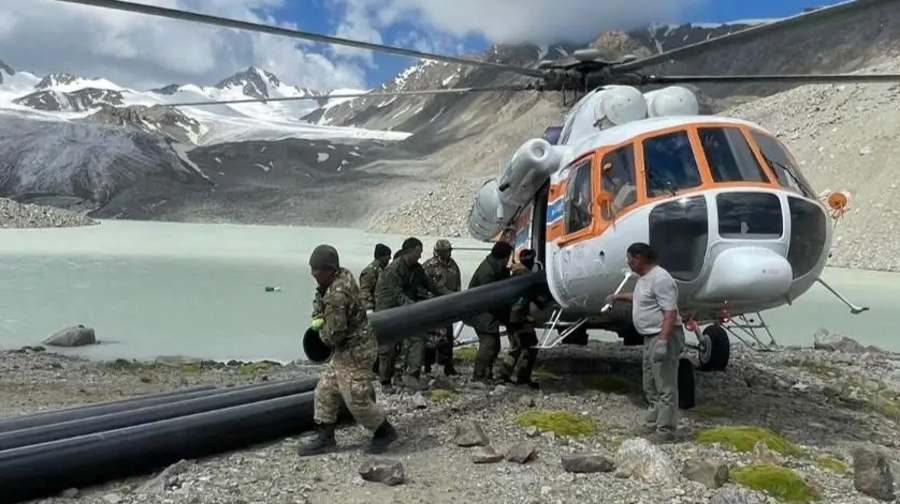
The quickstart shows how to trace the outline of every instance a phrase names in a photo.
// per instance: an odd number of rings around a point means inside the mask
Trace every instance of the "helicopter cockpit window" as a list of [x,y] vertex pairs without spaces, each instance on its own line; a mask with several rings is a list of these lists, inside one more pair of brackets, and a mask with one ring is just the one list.
[[732,127],[710,127],[706,128],[698,128],[698,135],[714,182],[733,182],[737,181],[754,182],[766,182],[767,178],[740,129]]
[[652,197],[668,195],[673,196],[680,190],[699,186],[701,182],[698,166],[686,131],[677,131],[643,140],[645,183],[647,187],[648,196]]
[[600,188],[611,195],[611,204],[602,206],[601,213],[604,220],[611,220],[622,210],[637,202],[637,191],[634,160],[634,148],[632,143],[606,153],[601,162],[601,173]]
[[795,191],[809,198],[816,198],[812,187],[791,159],[783,145],[776,139],[763,133],[751,130],[751,135],[765,161],[776,175],[781,186]]
[[591,176],[591,159],[589,158],[570,169],[569,181],[566,188],[565,219],[565,234],[570,234],[586,228],[592,224],[592,216],[591,207],[592,199]]

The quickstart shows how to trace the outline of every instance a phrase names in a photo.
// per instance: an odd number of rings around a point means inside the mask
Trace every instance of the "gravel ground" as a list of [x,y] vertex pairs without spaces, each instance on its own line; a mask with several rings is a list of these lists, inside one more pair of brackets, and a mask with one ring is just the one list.
[[29,204],[22,204],[6,198],[0,198],[0,228],[53,228],[87,226],[99,223],[84,214],[49,206]]
[[[375,464],[402,464],[403,482],[395,485],[362,479],[361,466],[374,460],[359,451],[369,436],[357,426],[338,431],[341,452],[302,460],[294,454],[297,438],[206,459],[179,463],[160,476],[151,474],[94,488],[71,490],[65,496],[42,500],[47,503],[319,503],[428,502],[434,504],[473,502],[537,504],[579,502],[630,503],[726,503],[779,502],[774,496],[736,484],[740,467],[765,462],[792,469],[826,503],[879,503],[856,488],[884,490],[893,476],[873,476],[862,469],[863,455],[896,457],[900,427],[900,356],[864,348],[848,340],[824,349],[790,349],[761,355],[735,344],[727,373],[697,373],[697,407],[684,413],[679,439],[673,444],[651,445],[638,438],[644,409],[633,389],[639,381],[639,349],[594,341],[586,347],[564,347],[544,352],[539,363],[540,391],[511,386],[479,387],[462,378],[453,383],[439,377],[434,379],[430,393],[378,395],[402,435],[391,451]],[[313,366],[222,366],[207,370],[170,358],[158,364],[99,363],[32,350],[0,353],[0,409],[5,416],[76,403],[98,401],[204,383],[233,384],[306,375],[316,370]],[[557,424],[537,428],[518,425],[518,415],[543,411],[568,412],[575,421],[589,419],[595,430],[576,437],[552,433]],[[730,425],[765,427],[781,434],[731,434],[726,438],[746,445],[743,452],[727,445],[700,443],[710,428]],[[458,446],[472,436],[493,448]],[[721,486],[724,468],[731,469],[730,481]],[[462,363],[464,377],[472,369]],[[792,443],[786,450],[779,442]]]

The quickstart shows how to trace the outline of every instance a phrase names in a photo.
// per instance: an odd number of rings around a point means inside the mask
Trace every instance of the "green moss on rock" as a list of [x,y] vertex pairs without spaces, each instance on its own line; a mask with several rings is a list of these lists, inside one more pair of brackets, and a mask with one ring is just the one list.
[[823,468],[839,474],[843,474],[848,472],[848,466],[834,456],[826,454],[822,454],[817,459],[818,465]]
[[440,403],[447,402],[453,400],[457,396],[457,392],[453,390],[447,389],[435,389],[428,392],[428,396],[429,400],[435,403]]
[[455,359],[463,362],[470,363],[474,363],[477,352],[477,349],[473,347],[462,347],[460,348],[454,349],[453,354]]
[[754,426],[720,426],[698,432],[697,443],[708,444],[719,443],[739,452],[747,452],[752,451],[758,442],[762,441],[772,450],[778,453],[788,455],[801,453],[800,448],[768,429]]
[[583,436],[592,434],[597,430],[594,421],[589,417],[566,411],[556,410],[534,410],[519,414],[516,418],[516,423],[520,426],[524,427],[533,426],[545,431],[552,432],[559,435],[566,436]]
[[774,464],[754,464],[730,470],[730,476],[733,481],[748,488],[765,493],[785,502],[806,503],[817,502],[820,498],[819,493],[807,484],[805,480],[792,469]]
[[272,361],[268,361],[264,360],[255,362],[243,363],[238,367],[238,372],[244,374],[251,374],[262,370],[266,370],[271,368],[280,366],[280,364]]
[[562,378],[560,376],[545,368],[541,367],[535,368],[532,372],[532,377],[536,379],[552,379],[554,380]]

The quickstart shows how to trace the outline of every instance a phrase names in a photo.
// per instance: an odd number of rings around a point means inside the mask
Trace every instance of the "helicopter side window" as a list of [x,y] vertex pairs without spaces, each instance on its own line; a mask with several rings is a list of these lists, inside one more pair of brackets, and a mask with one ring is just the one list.
[[786,149],[777,139],[760,132],[752,130],[750,132],[752,137],[769,168],[774,172],[781,186],[795,191],[809,198],[816,198],[813,190],[808,181],[793,162]]
[[645,139],[642,143],[644,156],[645,183],[649,197],[669,195],[674,196],[678,190],[687,189],[699,186],[701,182],[698,166],[689,139],[688,133],[682,130]]
[[592,199],[591,176],[591,157],[570,169],[570,178],[566,188],[565,234],[569,234],[583,230],[592,224],[592,216],[591,207]]
[[767,178],[740,129],[731,127],[715,127],[711,128],[698,128],[698,135],[714,182],[732,182],[736,181],[759,182],[766,182]]
[[607,191],[611,197],[611,203],[601,208],[603,220],[610,220],[622,210],[637,202],[637,191],[634,161],[634,148],[632,143],[606,153],[601,162],[601,177],[600,184],[601,190]]

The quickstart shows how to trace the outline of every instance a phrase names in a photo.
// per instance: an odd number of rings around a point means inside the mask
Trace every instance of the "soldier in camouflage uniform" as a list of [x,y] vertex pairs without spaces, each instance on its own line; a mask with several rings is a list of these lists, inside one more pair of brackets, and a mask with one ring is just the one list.
[[305,456],[328,452],[336,446],[334,436],[341,399],[358,423],[374,433],[369,450],[374,453],[383,452],[398,437],[395,429],[386,418],[384,412],[373,400],[372,366],[377,354],[377,344],[374,333],[368,321],[358,285],[351,272],[341,267],[338,252],[332,246],[320,245],[312,253],[309,260],[312,275],[318,283],[313,304],[313,328],[319,330],[322,341],[333,349],[333,355],[319,379],[314,394],[315,401],[314,418],[318,432],[314,440],[298,447],[298,455]]
[[[375,304],[374,292],[378,277],[383,270],[391,260],[391,252],[390,248],[380,243],[375,245],[374,254],[374,260],[361,271],[359,279],[359,284],[363,303],[367,312],[374,310]],[[377,357],[373,366],[373,372],[377,373],[379,365]]]
[[[447,239],[441,239],[436,242],[434,249],[434,256],[423,263],[423,268],[428,276],[437,284],[443,286],[453,292],[459,292],[461,288],[461,275],[459,267],[452,257],[452,245]],[[454,334],[453,325],[449,324],[448,326],[436,332],[431,334],[432,345],[434,349],[434,356],[426,356],[425,369],[426,373],[430,373],[434,357],[438,365],[442,365],[446,376],[451,376],[457,374],[453,366],[453,352]]]
[[[493,368],[501,349],[500,326],[508,323],[510,313],[509,309],[495,311],[480,314],[463,321],[474,329],[479,341],[473,375],[473,381],[492,382]],[[508,242],[499,241],[494,244],[490,253],[477,268],[467,288],[471,289],[507,279],[510,273],[507,266],[514,250]]]
[[361,271],[359,279],[359,285],[361,292],[363,303],[367,311],[372,311],[375,307],[375,288],[378,278],[383,270],[390,262],[392,253],[389,247],[380,243],[375,246],[374,255],[374,260]]
[[[435,296],[453,293],[432,281],[419,263],[423,246],[421,241],[415,238],[407,238],[401,248],[401,255],[387,266],[380,276],[376,285],[376,311],[412,304],[423,299],[423,293],[427,292]],[[425,388],[419,378],[424,364],[425,342],[426,335],[408,337],[406,344],[408,353],[405,361],[404,386],[420,390]],[[394,371],[394,366],[399,353],[394,343],[382,346],[379,350],[379,379],[384,389],[390,389]]]
[[[499,375],[503,381],[514,381],[519,384],[533,386],[537,385],[532,381],[532,373],[537,357],[537,351],[536,347],[538,340],[535,330],[534,322],[529,315],[532,302],[541,306],[539,300],[533,300],[523,297],[516,301],[512,307],[510,314],[509,322],[506,326],[510,345],[506,355],[500,364]],[[525,249],[519,253],[519,261],[511,267],[511,276],[527,275],[533,272],[536,255],[535,250]]]

